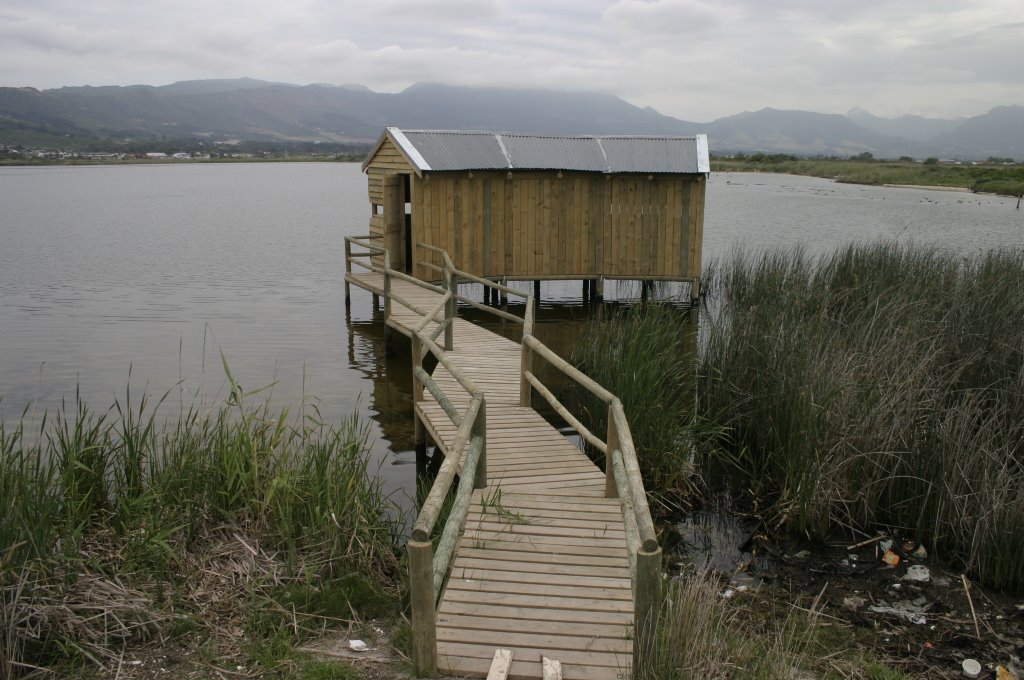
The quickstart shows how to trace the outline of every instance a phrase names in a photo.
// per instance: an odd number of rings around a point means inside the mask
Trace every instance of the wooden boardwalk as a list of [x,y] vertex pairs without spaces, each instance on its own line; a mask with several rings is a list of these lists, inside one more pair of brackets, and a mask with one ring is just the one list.
[[[622,509],[618,498],[605,498],[605,474],[532,408],[520,406],[521,345],[460,318],[453,327],[454,345],[447,357],[486,394],[486,488],[473,490],[470,508],[436,612],[437,668],[443,675],[486,676],[497,648],[513,651],[509,678],[542,678],[542,656],[558,660],[565,680],[619,680],[631,676],[634,602]],[[417,406],[431,438],[447,453],[458,431],[437,401],[426,390]],[[425,311],[434,308],[441,295],[408,282],[392,280],[392,294]],[[457,380],[440,364],[432,376],[459,412],[466,410],[471,398]],[[409,336],[423,316],[393,299],[388,325]],[[350,273],[346,281],[383,296],[383,275],[376,273]]]

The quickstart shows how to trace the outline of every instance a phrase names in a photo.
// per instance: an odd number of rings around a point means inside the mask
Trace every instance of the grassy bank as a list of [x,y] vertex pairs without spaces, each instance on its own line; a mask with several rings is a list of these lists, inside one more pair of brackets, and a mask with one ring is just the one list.
[[716,159],[712,161],[712,172],[772,172],[828,178],[841,182],[872,185],[894,184],[899,185],[932,186],[968,189],[972,191],[1012,196],[1024,196],[1024,164],[979,164],[921,163],[910,161],[872,161],[817,159],[798,159],[790,156],[760,154],[741,159]]
[[966,258],[923,247],[878,244],[847,247],[813,262],[797,249],[750,257],[740,254],[710,267],[705,280],[719,310],[708,322],[699,387],[701,413],[729,433],[724,443],[738,468],[759,495],[775,499],[775,513],[794,531],[823,538],[835,527],[850,526],[869,531],[880,525],[902,527],[991,586],[1024,593],[1024,446],[1024,252],[994,252]]
[[47,416],[38,431],[26,432],[24,425],[0,426],[0,586],[0,677],[16,677],[49,668],[65,674],[107,676],[126,663],[124,655],[154,639],[167,646],[178,640],[193,664],[214,669],[239,665],[285,676],[295,669],[294,645],[327,627],[359,626],[359,618],[395,612],[400,575],[397,528],[391,506],[366,464],[364,428],[354,416],[337,426],[269,411],[265,405],[245,406],[237,389],[229,402],[208,410],[197,405],[163,424],[145,401],[130,409],[131,395],[102,413],[79,401]]

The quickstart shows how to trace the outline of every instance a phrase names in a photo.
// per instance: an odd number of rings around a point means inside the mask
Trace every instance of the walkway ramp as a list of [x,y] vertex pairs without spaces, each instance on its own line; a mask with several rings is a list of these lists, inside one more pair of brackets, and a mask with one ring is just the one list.
[[[418,674],[486,677],[497,648],[509,649],[513,656],[508,678],[542,678],[542,658],[557,659],[566,680],[619,680],[633,675],[636,614],[653,619],[650,591],[660,580],[660,552],[654,539],[646,498],[636,499],[626,467],[636,468],[628,427],[610,427],[620,478],[607,475],[528,404],[534,391],[551,396],[532,372],[532,361],[542,357],[564,370],[557,357],[532,337],[532,295],[528,301],[522,342],[515,342],[458,317],[452,301],[484,306],[459,297],[454,267],[444,273],[445,287],[435,287],[379,266],[376,271],[346,274],[346,282],[385,297],[388,327],[412,338],[415,368],[429,352],[439,360],[432,373],[414,370],[414,395],[418,437],[429,437],[447,456],[417,520],[409,545],[415,657]],[[588,440],[608,446],[566,414]],[[447,511],[441,533],[433,525]],[[609,411],[622,407],[614,397]],[[638,529],[638,509],[646,519]],[[647,636],[651,626],[643,624],[640,632]],[[624,415],[612,420],[624,426]]]

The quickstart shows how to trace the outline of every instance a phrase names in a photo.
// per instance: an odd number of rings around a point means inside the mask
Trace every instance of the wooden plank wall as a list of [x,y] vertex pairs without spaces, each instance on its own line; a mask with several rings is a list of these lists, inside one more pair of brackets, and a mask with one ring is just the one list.
[[[383,179],[385,175],[397,173],[413,173],[413,168],[389,138],[385,140],[367,167],[366,172],[368,180],[368,195],[371,206],[384,204],[384,198]],[[369,224],[369,233],[376,235],[384,235],[384,220],[383,215],[371,213]],[[374,257],[374,263],[383,266],[383,258]],[[378,242],[383,246],[383,241]]]
[[[705,187],[703,176],[664,175],[599,175],[592,173],[515,173],[489,172],[425,173],[423,178],[413,178],[413,238],[447,249],[459,267],[476,275],[530,278],[609,276],[640,278],[699,276]],[[416,276],[435,279],[436,274],[424,267],[417,267]]]

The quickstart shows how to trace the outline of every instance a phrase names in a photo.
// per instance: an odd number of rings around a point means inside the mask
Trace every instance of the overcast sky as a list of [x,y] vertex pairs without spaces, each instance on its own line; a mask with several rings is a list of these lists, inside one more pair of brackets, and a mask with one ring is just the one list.
[[167,84],[178,80],[247,77],[294,83],[360,83],[378,91],[397,91],[417,82],[604,91],[679,118],[700,122],[766,106],[841,114],[856,106],[887,117],[908,113],[939,117],[975,115],[1001,104],[1024,104],[1024,7],[1019,0],[485,0],[172,0],[1,0],[0,5],[0,86],[29,86]]

